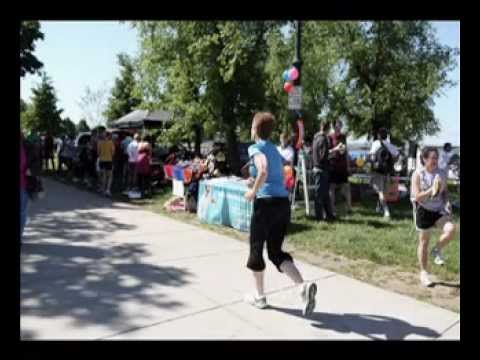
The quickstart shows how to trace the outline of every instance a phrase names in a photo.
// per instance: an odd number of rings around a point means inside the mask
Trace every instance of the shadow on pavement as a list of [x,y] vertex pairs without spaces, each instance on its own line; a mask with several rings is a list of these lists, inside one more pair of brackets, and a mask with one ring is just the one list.
[[59,213],[51,214],[51,211],[39,211],[34,214],[28,222],[24,237],[24,242],[28,242],[32,240],[40,240],[50,238],[59,238],[64,239],[69,242],[98,240],[119,230],[134,230],[137,226],[129,224],[125,224],[118,222],[113,218],[105,215],[100,212],[93,209],[87,212],[78,212],[83,209],[72,209],[67,214]]
[[[316,312],[306,320],[313,321],[312,326],[321,329],[326,329],[341,333],[356,333],[367,337],[374,340],[382,340],[378,335],[384,335],[387,340],[399,340],[404,339],[409,335],[415,335],[433,338],[438,338],[441,334],[427,327],[420,327],[412,325],[405,321],[390,317],[377,315],[348,313],[342,314],[333,314]],[[286,314],[304,318],[301,310],[269,306],[269,309],[275,310]]]
[[[90,325],[101,325],[114,328],[136,326],[135,320],[150,319],[152,315],[147,311],[141,312],[143,306],[151,306],[161,309],[173,309],[183,306],[183,302],[169,297],[168,287],[180,287],[185,285],[193,275],[182,268],[162,266],[145,262],[145,258],[151,255],[142,243],[113,243],[102,240],[120,230],[134,230],[137,226],[119,222],[102,212],[99,208],[122,208],[107,200],[47,181],[51,191],[46,198],[33,203],[23,242],[21,258],[21,316],[30,316],[40,318],[69,318],[74,326],[81,328]],[[22,328],[22,338],[35,337],[34,329]]]
[[[23,254],[21,282],[21,316],[29,315],[48,318],[57,317],[70,317],[76,326],[85,326],[91,324],[101,324],[107,326],[129,326],[129,318],[122,309],[123,304],[130,301],[144,305],[151,305],[161,308],[174,308],[182,306],[181,302],[169,298],[160,291],[158,285],[165,287],[179,287],[188,283],[189,272],[180,268],[159,266],[140,262],[148,254],[139,243],[113,246],[103,249],[96,247],[59,244],[26,244],[22,249]],[[150,314],[144,314],[146,319]]]

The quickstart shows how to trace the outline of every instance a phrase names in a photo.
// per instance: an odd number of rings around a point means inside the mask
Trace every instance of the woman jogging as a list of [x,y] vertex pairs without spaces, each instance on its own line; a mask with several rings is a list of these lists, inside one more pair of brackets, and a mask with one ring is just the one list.
[[252,124],[251,135],[255,143],[249,147],[248,152],[253,164],[251,173],[255,180],[252,188],[246,192],[245,197],[250,201],[254,201],[250,232],[250,254],[248,259],[247,266],[253,273],[257,293],[245,296],[245,301],[260,309],[267,308],[266,297],[264,291],[264,277],[265,263],[262,255],[265,241],[267,245],[268,256],[270,260],[277,268],[279,272],[283,272],[296,284],[300,286],[300,293],[303,303],[303,313],[306,317],[313,312],[315,305],[315,297],[317,290],[316,284],[312,282],[305,282],[294,263],[291,255],[281,250],[290,217],[290,205],[288,199],[288,192],[284,184],[283,160],[275,145],[269,140],[274,126],[274,116],[269,113],[263,112],[255,114]]
[[436,227],[441,229],[442,233],[437,244],[431,251],[431,255],[434,259],[435,264],[439,265],[443,265],[444,261],[441,250],[451,241],[455,233],[455,226],[452,221],[451,215],[452,211],[452,207],[448,197],[447,177],[444,171],[438,168],[438,149],[431,147],[427,147],[422,151],[421,160],[424,167],[415,171],[412,177],[412,200],[416,205],[416,226],[419,233],[419,244],[417,252],[421,270],[420,279],[422,285],[428,287],[434,284],[430,279],[427,271],[428,255],[428,247],[432,229]]

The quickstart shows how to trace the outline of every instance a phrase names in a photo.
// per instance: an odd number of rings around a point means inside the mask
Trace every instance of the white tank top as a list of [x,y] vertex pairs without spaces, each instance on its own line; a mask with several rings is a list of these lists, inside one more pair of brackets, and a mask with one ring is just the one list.
[[[425,191],[429,189],[433,184],[434,180],[437,175],[441,177],[442,183],[446,183],[447,179],[445,172],[438,168],[431,173],[424,168],[419,170],[420,180],[420,191]],[[443,193],[441,193],[432,198],[426,198],[420,203],[422,207],[428,210],[438,212],[444,210],[446,205],[445,197]]]

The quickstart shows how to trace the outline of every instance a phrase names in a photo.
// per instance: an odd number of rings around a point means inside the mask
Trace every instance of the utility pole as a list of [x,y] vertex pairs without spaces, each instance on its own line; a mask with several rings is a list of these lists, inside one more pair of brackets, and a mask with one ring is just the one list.
[[[298,20],[296,23],[296,42],[295,57],[294,61],[292,65],[297,69],[299,74],[298,78],[293,81],[294,89],[289,95],[289,108],[292,112],[294,124],[295,131],[297,135],[297,141],[300,137],[303,138],[303,123],[301,109],[302,111],[302,89],[301,85],[302,71],[301,46],[302,28],[302,23]],[[301,146],[302,140],[296,144],[297,151]],[[302,132],[302,136],[300,136],[300,132]]]
[[294,86],[300,86],[301,84],[301,78],[302,74],[301,67],[302,63],[301,56],[301,40],[302,26],[301,21],[297,21],[296,44],[296,48],[295,59],[293,65],[294,66],[298,69],[299,73],[299,77],[294,81]]

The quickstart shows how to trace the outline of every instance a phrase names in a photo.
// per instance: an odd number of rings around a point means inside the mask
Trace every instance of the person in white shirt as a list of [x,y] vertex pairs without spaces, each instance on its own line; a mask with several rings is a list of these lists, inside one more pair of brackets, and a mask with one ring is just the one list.
[[448,195],[447,174],[438,167],[438,150],[434,147],[427,147],[422,152],[422,157],[423,168],[416,170],[412,176],[412,180],[411,199],[415,206],[415,225],[419,234],[419,243],[417,252],[420,268],[420,280],[423,286],[429,287],[435,285],[430,279],[427,269],[429,242],[434,228],[439,228],[442,232],[436,245],[431,251],[431,255],[434,259],[435,265],[444,265],[445,261],[443,257],[442,250],[453,238],[456,231],[456,227],[452,219],[452,206]]
[[438,165],[439,168],[444,171],[448,174],[448,167],[453,155],[454,155],[452,151],[452,145],[449,143],[445,143],[443,147],[443,150],[440,155]]
[[60,137],[56,139],[56,144],[57,148],[56,149],[57,157],[58,161],[57,172],[61,172],[62,170],[63,159],[63,155],[62,150],[63,150],[64,142],[61,137]]
[[136,183],[136,165],[138,157],[138,142],[140,138],[139,134],[135,134],[133,140],[129,143],[127,147],[128,161],[128,188],[125,193],[127,193],[135,187]]
[[133,139],[131,135],[127,135],[123,141],[121,143],[121,148],[124,158],[124,163],[126,164],[123,169],[122,177],[123,181],[122,184],[126,184],[127,188],[128,186],[128,175],[129,171],[128,164],[128,154],[127,150],[128,146]]
[[294,149],[289,144],[288,134],[284,133],[282,133],[280,137],[281,145],[277,147],[278,150],[284,160],[284,164],[286,165],[293,166],[294,158]]
[[[381,172],[374,171],[371,180],[371,184],[372,186],[378,194],[379,198],[377,205],[377,212],[381,212],[383,210],[385,220],[386,219],[390,219],[390,211],[386,202],[384,194],[387,189],[387,187],[390,175],[388,169]],[[387,130],[385,128],[381,128],[378,132],[377,139],[373,142],[369,155],[376,157],[377,153],[382,147],[384,145],[393,158],[391,159],[398,157],[399,151],[396,147],[387,140],[388,134]],[[393,169],[393,160],[391,165]]]

